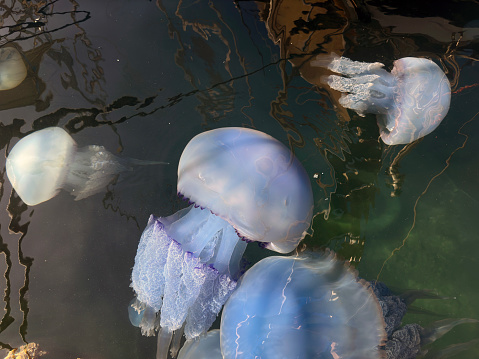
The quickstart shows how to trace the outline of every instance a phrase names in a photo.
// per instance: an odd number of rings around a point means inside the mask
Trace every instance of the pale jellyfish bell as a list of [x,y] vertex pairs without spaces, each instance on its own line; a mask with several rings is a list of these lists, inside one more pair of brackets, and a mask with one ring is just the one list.
[[103,146],[94,145],[78,148],[76,143],[66,131],[58,127],[50,127],[33,133],[21,139],[12,149],[8,155],[6,162],[6,169],[7,175],[13,187],[22,200],[28,205],[36,205],[55,197],[61,189],[68,191],[78,200],[82,199],[102,191],[119,172],[131,170],[133,165],[142,164],[159,164],[163,162],[153,162],[130,159],[121,159],[107,151]]
[[354,110],[362,117],[366,113],[376,114],[382,140],[388,145],[407,144],[425,136],[435,130],[446,115],[449,109],[451,96],[451,90],[449,82],[443,71],[433,61],[423,58],[406,57],[395,61],[391,72],[386,71],[383,64],[378,62],[372,63],[353,61],[344,57],[340,57],[334,55],[318,55],[315,60],[311,61],[311,65],[326,68],[343,76],[333,75],[327,76],[324,80],[333,89],[344,93],[339,101],[342,106]]
[[288,257],[269,257],[262,260],[249,269],[240,280],[237,288],[224,307],[221,324],[221,348],[224,358],[298,358],[303,359],[320,358],[379,359],[385,356],[378,348],[386,341],[386,333],[379,303],[365,281],[358,280],[355,272],[341,261],[336,260],[334,255],[328,252]]
[[27,75],[27,69],[23,60],[22,56],[16,48],[10,47],[4,47],[0,49],[0,90],[9,90],[14,88],[21,84]]
[[136,294],[136,301],[131,305],[137,314],[130,312],[132,323],[137,324],[145,335],[153,335],[158,329],[158,345],[157,358],[166,359],[171,342],[171,352],[176,356],[183,331],[187,339],[196,338],[207,331],[215,319],[222,306],[236,286],[236,281],[239,275],[239,264],[246,247],[246,241],[261,241],[266,248],[283,253],[291,252],[303,238],[310,225],[313,211],[313,202],[311,184],[305,170],[289,148],[267,134],[247,128],[223,128],[205,132],[193,138],[184,149],[179,163],[177,188],[180,195],[190,200],[191,206],[167,217],[151,217],[141,237],[136,256],[131,285]]
[[[379,282],[368,282],[357,277],[357,272],[330,252],[306,252],[287,257],[272,256],[259,261],[242,276],[236,289],[225,304],[222,315],[219,341],[223,358],[228,359],[260,358],[265,359],[320,359],[324,358],[343,359],[412,359],[427,352],[426,346],[440,337],[456,326],[465,323],[478,323],[476,319],[445,319],[432,324],[430,328],[423,328],[417,324],[407,324],[401,327],[401,322],[410,303],[424,294],[419,291],[408,295],[403,298],[393,295],[385,285]],[[219,342],[209,339],[205,344],[186,342],[185,346],[189,351],[194,350],[201,354],[205,348]],[[457,353],[475,343],[475,341],[445,348],[444,353]],[[211,332],[210,336],[219,335]]]

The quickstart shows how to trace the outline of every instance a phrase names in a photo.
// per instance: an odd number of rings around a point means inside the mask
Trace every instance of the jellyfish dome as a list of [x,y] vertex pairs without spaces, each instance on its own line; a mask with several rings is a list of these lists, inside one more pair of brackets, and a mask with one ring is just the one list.
[[187,339],[192,339],[207,331],[215,319],[222,306],[236,286],[236,280],[239,276],[239,263],[248,241],[260,241],[268,248],[283,253],[292,251],[303,238],[310,225],[313,209],[312,191],[310,181],[302,165],[286,146],[270,136],[255,130],[243,128],[222,128],[203,133],[193,138],[184,149],[179,162],[177,190],[180,196],[188,199],[191,205],[168,217],[151,217],[141,237],[136,256],[131,285],[136,294],[136,301],[133,306],[137,312],[144,310],[143,318],[140,324],[143,334],[153,335],[157,328],[160,352],[157,358],[166,358],[169,345],[175,332],[174,344],[184,332]]
[[339,101],[342,106],[354,110],[362,117],[366,113],[377,114],[377,121],[382,139],[387,145],[407,144],[425,136],[435,130],[446,115],[450,107],[451,91],[449,82],[443,71],[433,61],[423,58],[406,57],[395,61],[391,74],[383,69],[383,64],[378,62],[372,63],[353,61],[344,57],[319,55],[311,64],[316,66],[323,67],[344,76],[330,75],[325,80],[331,88],[346,93]]
[[298,256],[282,257],[274,256],[262,260],[249,269],[240,280],[237,287],[224,307],[221,324],[221,349],[225,359],[238,358],[285,358],[336,358],[363,359],[384,358],[385,352],[380,348],[387,338],[381,309],[376,297],[366,282],[357,278],[356,273],[329,253],[311,253]]
[[46,201],[54,197],[62,188],[68,191],[79,200],[100,192],[118,173],[132,169],[131,164],[158,164],[162,162],[152,162],[129,159],[121,159],[113,155],[102,146],[92,145],[77,149],[76,143],[66,131],[58,127],[51,127],[33,133],[21,139],[11,150],[6,161],[6,169],[7,175],[13,187],[22,200],[29,205],[35,205]]
[[[428,352],[427,346],[460,324],[479,322],[471,318],[453,319],[443,319],[426,328],[414,323],[400,326],[409,304],[418,298],[434,298],[428,291],[409,291],[402,296],[395,296],[384,283],[359,279],[345,262],[337,260],[331,252],[319,253],[304,252],[299,255],[288,257],[269,257],[259,262],[247,271],[239,281],[236,289],[226,303],[223,311],[219,337],[217,329],[192,340],[187,340],[178,359],[195,358],[205,358],[207,350],[216,355],[220,350],[223,359],[253,358],[258,359],[326,359],[369,359],[376,358],[399,359],[413,359]],[[436,353],[438,358],[457,354],[475,344],[477,339],[466,343],[453,344]]]
[[0,90],[9,90],[15,88],[23,82],[27,75],[27,69],[21,55],[18,50],[12,47],[4,47],[0,49]]
[[220,330],[216,329],[217,330],[210,330],[207,334],[193,340],[187,341],[181,349],[178,355],[178,359],[224,359],[221,353],[220,344]]

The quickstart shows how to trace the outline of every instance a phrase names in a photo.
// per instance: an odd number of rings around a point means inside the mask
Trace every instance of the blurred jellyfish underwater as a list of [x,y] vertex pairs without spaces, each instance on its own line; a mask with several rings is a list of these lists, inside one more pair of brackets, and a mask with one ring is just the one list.
[[220,347],[220,330],[217,329],[209,331],[204,335],[203,335],[196,340],[191,340],[187,341],[180,351],[178,355],[178,359],[223,359]]
[[169,346],[172,341],[172,356],[176,355],[183,332],[187,339],[192,339],[207,331],[214,321],[222,306],[236,286],[236,281],[239,276],[239,265],[248,241],[257,241],[267,248],[282,253],[293,251],[309,229],[313,208],[313,201],[310,181],[305,170],[289,148],[267,134],[247,128],[222,128],[205,132],[193,138],[184,149],[179,162],[177,187],[179,195],[189,200],[190,206],[168,217],[150,217],[148,224],[141,237],[132,274],[131,286],[136,294],[136,301],[131,305],[139,314],[129,316],[137,323],[141,317],[140,327],[144,335],[154,335],[155,329],[159,329],[157,358],[166,358]]
[[21,55],[18,50],[13,47],[4,47],[0,49],[0,90],[9,90],[15,88],[23,82],[27,75],[27,69]]
[[384,69],[383,64],[378,62],[372,63],[353,61],[347,58],[334,55],[318,55],[311,64],[320,67],[325,68],[344,76],[331,75],[324,79],[331,88],[348,94],[341,97],[339,101],[342,106],[352,109],[362,116],[366,113],[377,114],[377,121],[382,139],[387,145],[405,144],[410,143],[434,131],[446,115],[449,109],[451,94],[450,84],[445,74],[433,61],[423,58],[406,57],[395,61],[391,74]]
[[[427,330],[416,324],[408,324],[401,327],[401,321],[411,300],[420,296],[417,292],[405,298],[394,295],[383,283],[366,281],[357,277],[357,273],[346,262],[338,260],[331,251],[323,252],[304,252],[298,255],[286,257],[271,256],[262,260],[249,269],[239,281],[236,289],[227,301],[223,310],[220,332],[214,330],[196,340],[187,340],[180,353],[179,359],[205,355],[206,349],[216,354],[221,346],[221,354],[224,359],[241,358],[297,358],[368,359],[372,358],[411,359],[427,353],[426,346],[459,324],[479,322],[472,319],[440,320]],[[476,341],[444,349],[448,354],[457,353]]]
[[6,162],[6,169],[7,175],[15,190],[24,202],[29,205],[36,205],[52,198],[57,195],[62,188],[71,193],[78,200],[83,199],[99,192],[110,183],[115,176],[122,172],[133,170],[135,165],[166,164],[165,162],[154,162],[120,158],[110,153],[103,146],[92,145],[77,149],[77,144],[66,131],[58,127],[50,127],[33,133],[21,139],[12,149],[8,155]]

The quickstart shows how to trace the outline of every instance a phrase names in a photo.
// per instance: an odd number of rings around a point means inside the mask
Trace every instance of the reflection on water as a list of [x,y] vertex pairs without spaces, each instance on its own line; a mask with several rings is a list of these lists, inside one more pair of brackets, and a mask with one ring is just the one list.
[[[428,289],[454,299],[418,302],[419,310],[406,316],[406,321],[426,325],[442,317],[479,319],[475,273],[479,248],[476,240],[479,193],[476,185],[479,124],[477,120],[478,46],[477,3],[470,1],[451,2],[455,12],[429,2],[365,1],[309,1],[297,2],[207,1],[151,2],[58,0],[50,2],[9,0],[0,4],[0,46],[18,49],[27,68],[27,77],[17,88],[0,92],[0,145],[6,156],[18,140],[35,131],[52,126],[64,127],[81,147],[98,143],[115,155],[168,162],[172,165],[147,167],[109,184],[105,191],[76,203],[66,192],[33,208],[24,204],[12,188],[2,168],[0,195],[0,241],[5,309],[0,323],[0,344],[4,352],[33,341],[53,357],[124,358],[153,357],[156,350],[154,339],[142,337],[138,329],[130,325],[125,308],[131,299],[130,276],[141,231],[151,213],[163,216],[185,206],[176,198],[176,166],[182,149],[193,136],[208,129],[229,126],[243,126],[259,129],[288,144],[306,168],[312,182],[315,199],[313,230],[305,241],[306,248],[329,247],[359,267],[365,279],[379,278],[396,289]],[[404,56],[427,57],[437,62],[452,84],[451,111],[433,134],[410,145],[387,146],[380,142],[374,115],[363,118],[338,106],[338,94],[322,86],[321,75],[309,65],[315,54],[332,52],[360,61],[381,61],[391,70],[393,61]],[[432,345],[435,350],[479,337],[478,325],[468,324],[456,329]],[[245,257],[251,262],[271,254],[250,245]],[[477,358],[479,349],[475,344],[460,354],[462,358]]]

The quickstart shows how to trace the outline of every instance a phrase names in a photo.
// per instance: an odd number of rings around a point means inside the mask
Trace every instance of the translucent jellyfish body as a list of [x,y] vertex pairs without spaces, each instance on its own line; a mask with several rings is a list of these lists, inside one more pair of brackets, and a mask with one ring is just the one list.
[[223,359],[220,348],[220,330],[216,329],[210,331],[204,336],[196,340],[191,340],[186,342],[179,352],[178,359]]
[[24,202],[29,205],[35,205],[53,198],[62,188],[68,191],[79,200],[100,192],[118,173],[131,169],[130,164],[150,164],[154,162],[140,161],[131,159],[123,160],[113,155],[102,146],[92,145],[77,149],[76,143],[67,132],[58,127],[51,127],[33,133],[21,139],[11,150],[6,161],[6,169],[7,175],[13,187]]
[[383,69],[384,65],[378,62],[373,63],[359,62],[342,57],[320,56],[310,64],[323,67],[344,76],[330,75],[325,79],[331,88],[348,94],[342,96],[339,102],[344,107],[355,110],[361,117],[366,113],[377,114],[377,120],[382,140],[389,145],[410,143],[430,133],[438,126],[449,110],[451,91],[449,81],[442,70],[433,61],[423,58],[406,57],[395,61],[391,74]]
[[242,240],[263,242],[266,247],[279,252],[288,252],[294,249],[304,236],[310,224],[313,208],[312,190],[309,178],[301,164],[288,148],[272,137],[256,130],[241,128],[224,128],[206,132],[194,137],[185,148],[180,159],[178,171],[178,195],[188,198],[192,205],[168,217],[159,218],[151,216],[148,224],[141,237],[132,274],[132,286],[138,299],[132,306],[139,312],[144,311],[140,326],[144,335],[151,335],[159,328],[157,358],[166,358],[169,344],[175,331],[171,352],[175,354],[183,331],[187,339],[192,339],[207,331],[215,319],[223,304],[234,289],[239,272],[239,263],[247,243]]
[[356,274],[342,262],[335,259],[333,255],[311,253],[306,255],[287,257],[269,257],[260,261],[247,271],[224,307],[221,325],[221,349],[225,359],[238,358],[260,358],[264,359],[301,358],[305,359],[324,358],[373,359],[385,357],[385,352],[379,348],[387,338],[381,309],[375,295],[367,286],[367,282],[357,279]]
[[21,55],[18,50],[12,47],[4,47],[0,49],[0,90],[9,90],[14,88],[18,86],[26,78],[27,74],[27,69]]

